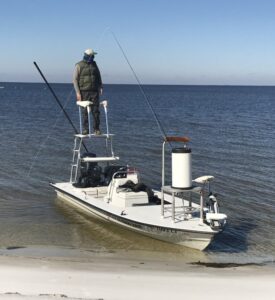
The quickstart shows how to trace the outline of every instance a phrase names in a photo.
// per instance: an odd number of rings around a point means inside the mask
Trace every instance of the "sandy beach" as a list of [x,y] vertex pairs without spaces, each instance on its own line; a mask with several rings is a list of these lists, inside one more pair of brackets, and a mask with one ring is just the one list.
[[23,255],[0,255],[0,299],[108,299],[112,300],[141,299],[248,299],[274,299],[275,286],[274,282],[275,276],[275,270],[273,265],[266,266],[248,265],[240,266],[229,265],[225,267],[219,267],[212,265],[187,264],[175,261],[164,261],[129,258],[110,253],[105,255],[92,253],[89,258],[80,256],[68,255],[70,251],[64,256],[50,254],[47,258],[42,250],[39,254],[31,255],[25,250]]

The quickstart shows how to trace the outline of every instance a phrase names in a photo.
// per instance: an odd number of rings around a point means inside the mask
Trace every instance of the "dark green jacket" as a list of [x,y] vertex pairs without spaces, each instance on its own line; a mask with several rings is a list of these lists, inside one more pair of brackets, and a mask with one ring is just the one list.
[[91,62],[93,63],[89,64],[85,61],[83,60],[75,64],[79,66],[79,73],[78,84],[80,91],[98,91],[102,86],[101,74],[97,66],[96,62]]

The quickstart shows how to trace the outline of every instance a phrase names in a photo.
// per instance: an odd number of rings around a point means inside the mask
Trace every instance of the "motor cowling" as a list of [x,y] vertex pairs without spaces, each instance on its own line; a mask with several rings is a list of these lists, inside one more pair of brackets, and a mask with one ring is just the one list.
[[[97,162],[87,162],[81,161],[80,168],[80,174],[78,179],[77,186],[84,188],[89,187],[95,187],[101,184],[102,178],[102,169],[98,164]],[[81,158],[90,157],[96,157],[96,155],[92,153],[83,153],[81,157]]]

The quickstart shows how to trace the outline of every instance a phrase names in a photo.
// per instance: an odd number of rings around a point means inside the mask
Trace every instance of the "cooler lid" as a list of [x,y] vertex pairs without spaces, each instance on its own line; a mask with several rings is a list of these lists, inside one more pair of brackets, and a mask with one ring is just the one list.
[[174,148],[172,149],[172,153],[191,153],[191,148],[183,147],[179,147],[181,148]]

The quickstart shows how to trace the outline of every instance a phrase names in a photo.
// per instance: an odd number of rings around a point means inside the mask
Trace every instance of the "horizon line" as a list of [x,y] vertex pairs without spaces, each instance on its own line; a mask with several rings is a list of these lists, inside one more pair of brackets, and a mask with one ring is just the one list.
[[[160,83],[143,83],[142,86],[229,86],[248,87],[275,87],[275,83],[274,85],[270,84],[174,84],[168,83],[164,84]],[[35,81],[0,81],[0,84],[20,83],[23,84],[45,84],[42,80],[41,82]],[[106,83],[102,86],[109,85],[138,85],[140,84],[134,83]],[[51,82],[51,84],[69,84],[73,85],[73,83],[65,82]]]

